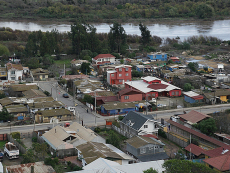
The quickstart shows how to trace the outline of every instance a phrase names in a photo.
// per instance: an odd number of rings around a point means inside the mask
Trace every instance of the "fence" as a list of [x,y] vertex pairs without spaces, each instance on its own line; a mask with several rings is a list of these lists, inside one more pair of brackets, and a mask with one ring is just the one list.
[[173,142],[174,142],[180,146],[184,148],[185,147],[189,144],[188,143],[172,135],[168,133],[166,133],[167,137],[167,139]]
[[112,129],[119,133],[120,134],[128,138],[131,138],[133,135],[126,132],[120,128],[114,125],[112,125]]
[[20,153],[25,154],[27,150],[18,142],[12,138],[13,137],[7,134],[7,138],[9,142],[10,140],[10,142],[15,144],[18,148],[20,152]]
[[25,139],[29,138],[33,138],[32,137],[33,132],[28,132],[24,133],[20,133],[20,137],[23,138],[27,138]]
[[4,141],[7,140],[7,134],[0,134],[0,141]]

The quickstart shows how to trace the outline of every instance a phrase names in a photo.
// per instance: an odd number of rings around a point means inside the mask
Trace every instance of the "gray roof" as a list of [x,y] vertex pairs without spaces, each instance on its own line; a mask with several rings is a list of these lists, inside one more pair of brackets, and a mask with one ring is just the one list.
[[[133,129],[138,130],[139,130],[148,119],[147,117],[146,117],[142,114],[137,112],[131,111],[127,114],[127,115],[122,121],[123,123],[128,125],[132,127]],[[129,125],[130,124],[132,125]]]
[[160,152],[158,153],[147,155],[142,155],[137,157],[138,159],[139,160],[143,162],[155,161],[160,160],[164,160],[169,158],[169,156],[164,152]]

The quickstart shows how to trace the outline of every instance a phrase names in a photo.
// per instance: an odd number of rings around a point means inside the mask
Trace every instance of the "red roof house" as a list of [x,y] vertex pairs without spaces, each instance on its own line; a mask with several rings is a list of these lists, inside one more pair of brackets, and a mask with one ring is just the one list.
[[225,172],[223,171],[228,171],[230,168],[230,155],[228,154],[224,155],[222,155],[217,157],[211,158],[209,158],[204,160],[202,160],[206,163],[220,171]]
[[126,88],[118,92],[118,98],[120,102],[128,102],[141,101],[142,99],[142,93],[139,91],[135,89],[131,88]]
[[193,124],[198,123],[203,120],[210,118],[210,116],[202,113],[200,112],[198,112],[194,110],[190,111],[189,113],[181,115],[177,115],[179,116],[181,121],[186,122],[189,124]]
[[99,65],[106,64],[114,64],[115,63],[115,59],[116,57],[110,54],[100,54],[98,55],[92,59],[92,63],[95,64]]

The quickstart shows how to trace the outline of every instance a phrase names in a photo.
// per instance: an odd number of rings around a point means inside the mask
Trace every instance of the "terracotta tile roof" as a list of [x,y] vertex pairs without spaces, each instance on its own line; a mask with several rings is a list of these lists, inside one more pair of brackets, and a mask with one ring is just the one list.
[[213,167],[219,170],[220,171],[225,171],[229,170],[230,160],[230,156],[229,154],[227,155],[223,155],[216,157],[203,160],[203,161],[207,163]]
[[7,66],[7,70],[9,70],[13,68],[19,70],[23,70],[23,66],[21,64],[17,64],[7,63],[6,66]]
[[150,84],[150,86],[149,84],[147,88],[156,89],[156,90],[159,89],[164,89],[168,87],[168,85],[162,84]]
[[189,151],[190,152],[191,150],[191,154],[192,153],[197,156],[198,156],[205,152],[205,150],[198,146],[193,144],[189,144],[186,148],[185,146],[185,150]]
[[114,58],[116,57],[110,54],[100,54],[98,55],[92,59],[96,60],[100,58]]
[[183,130],[192,134],[205,140],[210,142],[211,143],[215,144],[215,145],[224,147],[228,147],[230,146],[222,142],[208,136],[202,133],[196,131],[180,124],[171,120],[168,120],[167,122]]
[[194,110],[190,111],[189,113],[181,115],[177,115],[180,117],[185,120],[186,120],[195,124],[196,123],[197,123],[206,118],[210,118],[210,116],[208,115],[206,115],[202,113],[198,112]]
[[230,146],[228,147],[224,147],[226,148],[221,147],[210,150],[206,150],[205,149],[204,154],[212,158],[215,157],[222,155],[224,155],[222,154],[225,149],[226,151],[224,154],[230,154]]
[[126,88],[118,92],[120,94],[118,95],[123,95],[128,93],[132,91],[136,92],[141,94],[141,92],[132,88],[133,89],[129,88]]

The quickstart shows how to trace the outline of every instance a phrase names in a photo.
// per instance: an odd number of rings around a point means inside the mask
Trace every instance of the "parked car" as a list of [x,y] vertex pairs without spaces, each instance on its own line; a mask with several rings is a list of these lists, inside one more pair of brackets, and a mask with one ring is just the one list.
[[69,98],[69,95],[66,93],[64,93],[63,96],[65,98]]
[[164,104],[158,104],[157,107],[166,107],[166,105]]

